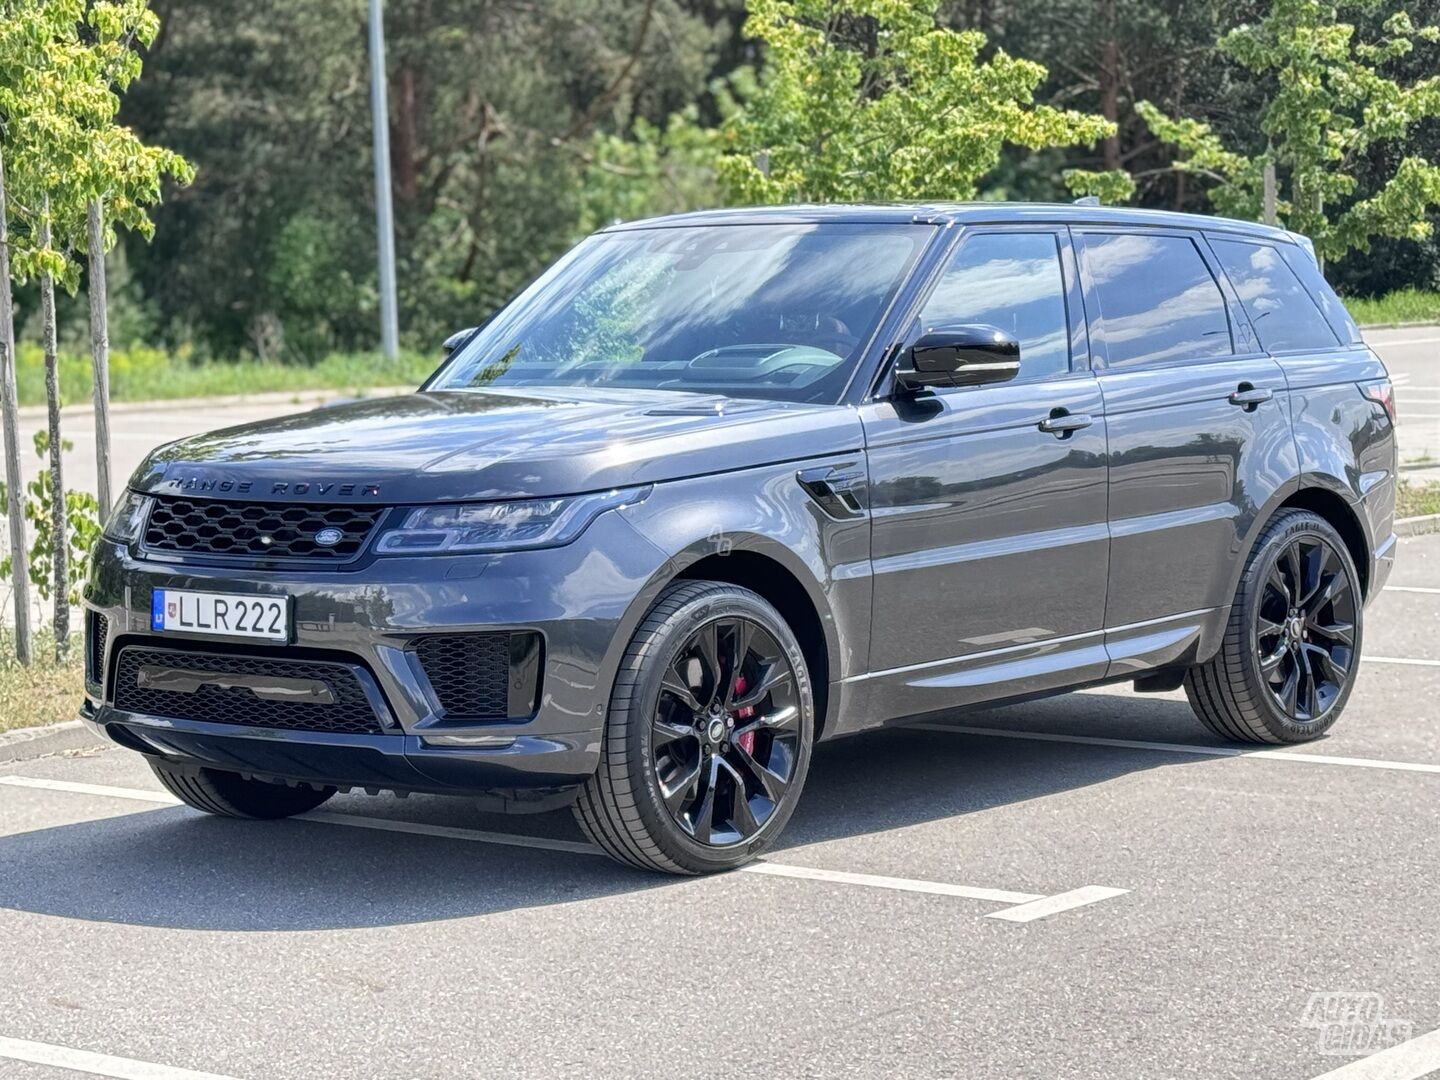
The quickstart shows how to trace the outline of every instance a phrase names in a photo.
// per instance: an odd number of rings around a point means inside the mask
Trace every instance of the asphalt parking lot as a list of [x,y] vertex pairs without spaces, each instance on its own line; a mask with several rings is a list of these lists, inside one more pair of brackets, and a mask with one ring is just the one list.
[[654,878],[616,866],[590,851],[567,815],[489,817],[460,799],[343,796],[307,820],[247,824],[207,818],[170,802],[135,755],[109,749],[0,766],[0,1077],[60,1077],[75,1069],[143,1080],[341,1076],[800,1076],[1412,1078],[1440,1069],[1440,706],[1440,536],[1405,538],[1391,586],[1368,610],[1366,661],[1347,713],[1330,738],[1301,748],[1249,753],[1207,738],[1179,694],[1141,697],[1115,687],[939,720],[820,747],[801,808],[775,850],[754,870],[694,881]]

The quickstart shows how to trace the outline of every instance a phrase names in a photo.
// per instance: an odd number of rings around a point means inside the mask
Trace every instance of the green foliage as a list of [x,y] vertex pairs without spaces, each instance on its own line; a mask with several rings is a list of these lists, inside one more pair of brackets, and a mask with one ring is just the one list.
[[[114,226],[119,225],[148,238],[154,230],[145,208],[159,202],[164,177],[188,183],[194,171],[180,155],[142,143],[130,129],[115,124],[121,92],[140,74],[141,62],[136,49],[152,42],[160,25],[146,0],[3,0],[0,4],[0,83],[0,133],[6,160],[11,220],[15,227],[12,272],[18,281],[47,274],[74,293],[80,273],[69,253],[86,247],[86,206],[95,197],[104,200],[107,213],[107,247],[114,243]],[[44,243],[42,226],[49,224],[52,241]]]
[[751,0],[744,32],[764,44],[765,65],[757,89],[725,127],[718,171],[728,194],[737,201],[762,203],[972,198],[1008,143],[1032,149],[1097,141],[1114,131],[1102,117],[1035,103],[1034,94],[1047,75],[1043,66],[997,50],[985,57],[986,37],[978,31],[955,31],[937,23],[937,0]]
[[1346,306],[1352,316],[1360,326],[1399,323],[1440,323],[1440,292],[1426,290],[1402,289],[1372,299],[1356,298],[1346,298]]
[[[693,103],[674,115],[662,126],[641,117],[636,120],[627,135],[601,131],[595,133],[588,150],[582,196],[581,229],[588,232],[620,220],[628,220],[701,208],[719,201],[717,163],[725,142],[721,130],[701,124],[699,106]],[[716,81],[710,88],[722,117],[733,117],[738,107],[737,98],[742,98],[754,84],[749,69],[742,69],[729,78]]]
[[[277,392],[299,393],[317,390],[333,390],[357,394],[373,388],[416,387],[433,372],[438,362],[438,354],[405,352],[393,363],[378,353],[328,354],[310,366],[284,363],[197,361],[188,349],[168,351],[144,346],[112,349],[110,360],[111,397],[114,402],[152,401]],[[65,401],[88,401],[92,390],[92,366],[88,351],[62,351],[59,357],[60,394]],[[20,404],[42,404],[45,400],[43,357],[39,346],[23,341],[18,348],[17,380]]]
[[[165,32],[146,56],[146,76],[126,96],[122,116],[144,139],[175,147],[200,168],[196,184],[158,210],[155,246],[128,245],[134,273],[154,305],[164,339],[220,358],[259,353],[291,363],[318,363],[328,354],[370,348],[376,341],[377,290],[365,6],[350,0],[269,0],[263,5],[167,0]],[[486,317],[594,225],[637,210],[586,180],[612,163],[596,134],[658,127],[694,102],[702,127],[715,120],[702,98],[724,37],[685,0],[431,0],[386,6],[392,156],[402,325],[406,341],[428,352],[448,334]]]
[[[25,518],[30,524],[34,536],[29,552],[29,577],[43,602],[51,599],[55,543],[52,514],[54,503],[54,491],[48,469],[43,469],[37,479],[27,484],[27,494],[23,504]],[[90,551],[101,533],[100,510],[94,495],[72,490],[65,493],[67,527],[69,604],[80,604],[80,591],[88,574]],[[49,445],[48,431],[40,430],[33,435],[36,455],[45,461],[48,457]],[[0,580],[8,579],[11,572],[11,559],[7,556],[0,563]],[[5,501],[5,485],[0,481],[0,505]],[[71,451],[74,445],[67,440],[62,443],[62,451]]]
[[1207,124],[1191,120],[1171,120],[1155,107],[1141,102],[1137,107],[1158,137],[1183,152],[1175,167],[1213,179],[1212,200],[1221,212],[1254,219],[1261,217],[1265,165],[1275,165],[1283,196],[1277,203],[1278,218],[1289,228],[1311,237],[1321,257],[1338,258],[1353,249],[1367,250],[1373,236],[1425,239],[1432,231],[1426,213],[1440,203],[1440,168],[1418,155],[1404,155],[1372,189],[1362,190],[1355,175],[1369,153],[1381,143],[1401,144],[1422,121],[1440,116],[1440,75],[1402,84],[1381,70],[1422,44],[1440,42],[1440,27],[1416,28],[1404,10],[1386,16],[1376,41],[1360,41],[1354,24],[1341,20],[1342,13],[1368,14],[1380,7],[1376,0],[1273,0],[1263,18],[1230,31],[1218,44],[1223,52],[1271,88],[1258,125],[1270,143],[1263,152],[1248,155],[1230,150]]

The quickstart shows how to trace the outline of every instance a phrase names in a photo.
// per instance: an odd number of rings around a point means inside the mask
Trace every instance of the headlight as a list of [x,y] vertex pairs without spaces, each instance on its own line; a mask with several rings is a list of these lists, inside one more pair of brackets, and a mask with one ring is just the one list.
[[146,496],[127,491],[118,501],[107,518],[103,530],[105,538],[125,544],[132,544],[139,540],[142,534],[151,500]]
[[430,506],[409,510],[400,525],[380,537],[377,552],[389,555],[443,553],[449,554],[508,551],[561,546],[575,540],[602,512],[641,502],[651,489],[647,486],[566,498],[537,499]]

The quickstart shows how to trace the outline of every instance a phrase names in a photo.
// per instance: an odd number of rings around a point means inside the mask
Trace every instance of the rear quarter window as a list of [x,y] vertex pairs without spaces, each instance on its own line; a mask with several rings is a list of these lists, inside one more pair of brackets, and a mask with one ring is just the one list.
[[1334,349],[1339,342],[1320,308],[1285,261],[1277,247],[1269,244],[1231,239],[1211,238],[1212,248],[1240,298],[1262,347],[1271,353],[1313,349]]
[[1223,295],[1193,239],[1183,235],[1132,233],[1085,233],[1082,238],[1087,269],[1098,305],[1109,368],[1228,356],[1233,350]]
[[1314,259],[1297,245],[1286,245],[1280,249],[1287,264],[1300,280],[1323,312],[1327,321],[1342,343],[1349,344],[1362,342],[1360,330],[1348,311],[1325,279]]

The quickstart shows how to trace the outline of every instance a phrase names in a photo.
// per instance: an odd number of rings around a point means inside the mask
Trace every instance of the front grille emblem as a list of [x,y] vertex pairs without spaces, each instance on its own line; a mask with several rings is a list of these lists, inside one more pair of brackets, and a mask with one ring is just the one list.
[[341,542],[344,537],[343,531],[337,528],[331,527],[320,529],[315,535],[315,542],[322,547],[332,547]]

